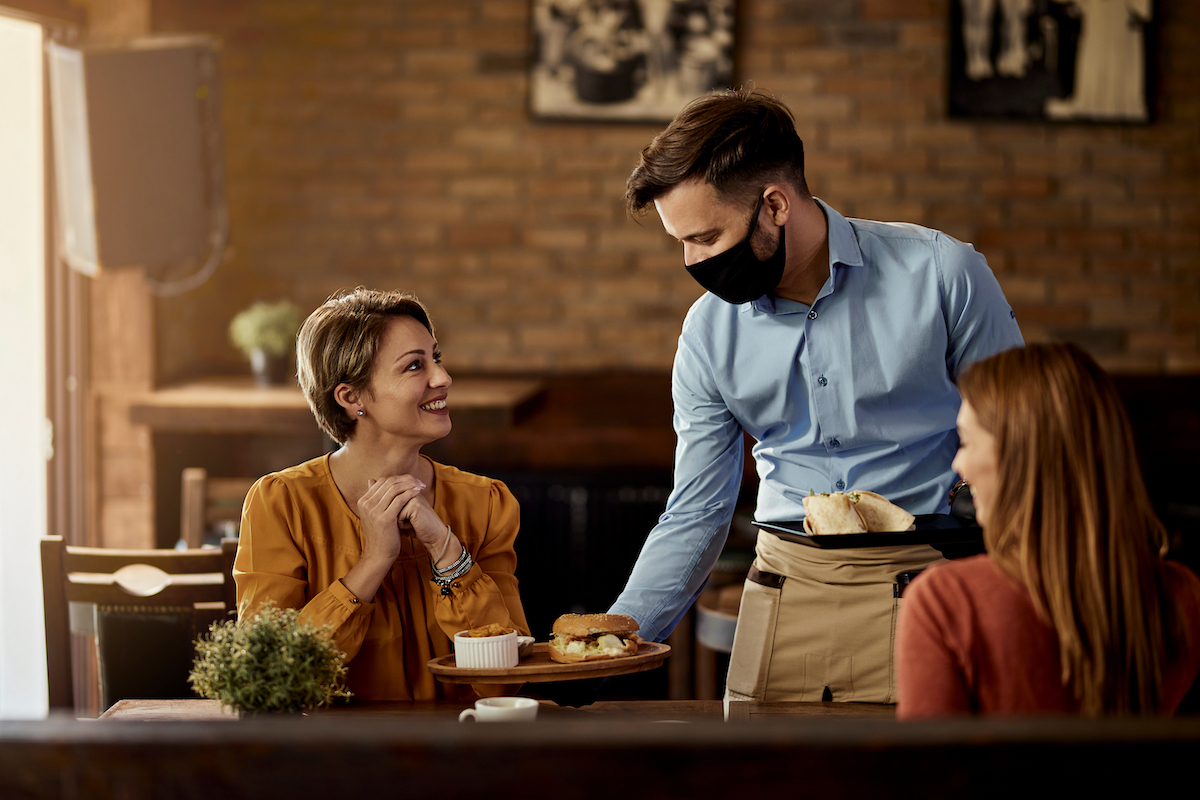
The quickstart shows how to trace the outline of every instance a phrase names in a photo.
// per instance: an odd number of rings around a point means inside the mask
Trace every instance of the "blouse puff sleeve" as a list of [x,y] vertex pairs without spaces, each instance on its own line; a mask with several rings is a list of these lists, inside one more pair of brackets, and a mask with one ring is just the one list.
[[[237,588],[239,621],[252,614],[264,604],[272,600],[278,608],[301,608],[303,618],[319,627],[329,626],[335,643],[345,654],[348,663],[358,653],[367,630],[374,603],[360,603],[333,573],[341,564],[311,564],[296,539],[314,522],[314,513],[319,503],[290,490],[287,481],[268,475],[256,482],[249,491],[244,504],[238,549],[233,571]],[[332,514],[326,513],[323,526],[328,539],[319,543],[307,542],[305,546],[316,547],[348,536],[339,537]],[[327,574],[330,581],[325,589],[306,601],[310,580],[318,586]],[[330,546],[329,550],[340,556],[352,545],[361,555],[361,543],[346,541],[343,547]],[[358,559],[356,555],[341,572],[345,572]]]
[[419,563],[422,577],[433,593],[435,614],[440,628],[451,640],[456,632],[495,623],[515,628],[523,635],[529,635],[529,628],[520,599],[515,571],[516,566],[515,541],[520,526],[519,503],[503,483],[491,480],[487,489],[486,514],[480,513],[480,499],[449,492],[439,511],[476,562],[465,575],[451,584],[449,594],[443,594],[438,586],[432,583],[432,565],[427,559]]
[[[252,487],[246,499],[234,576],[238,586],[239,618],[271,599],[281,608],[301,608],[304,618],[318,626],[330,626],[334,642],[350,662],[357,654],[366,635],[375,603],[360,602],[339,580],[357,560],[362,548],[357,528],[338,536],[327,510],[322,520],[310,518],[318,509],[306,508],[289,492],[285,482],[267,475]],[[485,515],[469,502],[454,502],[445,517],[477,563],[455,585],[450,596],[442,596],[432,580],[432,568],[426,559],[419,562],[420,577],[435,598],[434,607],[439,627],[451,638],[458,630],[492,622],[507,624],[527,634],[528,627],[516,587],[514,542],[519,526],[519,505],[502,483],[492,481]],[[332,540],[344,539],[330,560],[344,563],[310,564],[292,534],[314,523],[326,529]],[[327,587],[305,600],[310,581]],[[466,506],[456,515],[454,506]]]

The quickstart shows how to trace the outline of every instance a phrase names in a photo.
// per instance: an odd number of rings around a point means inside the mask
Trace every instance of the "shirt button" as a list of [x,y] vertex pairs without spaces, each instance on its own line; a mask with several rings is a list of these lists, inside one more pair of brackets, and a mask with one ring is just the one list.
[[843,490],[845,487],[845,482],[842,480],[838,480],[835,485],[838,490]]
[[827,385],[828,381],[824,375],[820,375],[818,379],[818,384],[823,387]]
[[811,320],[815,320],[817,317],[817,313],[815,310],[811,310],[808,314],[808,318]]
[[833,438],[830,443],[832,447],[836,448],[840,447],[840,440],[836,438]]

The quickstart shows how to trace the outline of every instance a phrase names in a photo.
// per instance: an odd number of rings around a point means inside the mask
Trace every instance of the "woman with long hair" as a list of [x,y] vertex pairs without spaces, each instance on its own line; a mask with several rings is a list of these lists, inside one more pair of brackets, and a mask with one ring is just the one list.
[[1168,538],[1153,510],[1139,470],[1131,427],[1112,379],[1083,350],[1071,344],[1040,344],[1006,351],[972,365],[958,380],[963,400],[958,419],[960,447],[953,466],[970,487],[987,554],[929,567],[907,590],[897,632],[898,718],[963,714],[1069,713],[1085,715],[1174,713],[1200,673],[1200,580],[1184,566],[1164,560]]
[[[451,653],[454,633],[494,622],[529,634],[515,575],[514,541],[520,524],[518,503],[502,482],[436,463],[420,453],[422,447],[450,433],[451,385],[428,311],[413,294],[359,289],[331,298],[308,317],[297,336],[298,381],[322,430],[341,446],[334,452],[261,478],[247,494],[234,570],[240,618],[267,602],[302,610],[302,617],[330,628],[335,643],[347,655],[347,686],[358,700],[469,699],[471,688],[437,682],[425,666],[430,659]],[[507,686],[473,686],[477,694],[505,693]]]

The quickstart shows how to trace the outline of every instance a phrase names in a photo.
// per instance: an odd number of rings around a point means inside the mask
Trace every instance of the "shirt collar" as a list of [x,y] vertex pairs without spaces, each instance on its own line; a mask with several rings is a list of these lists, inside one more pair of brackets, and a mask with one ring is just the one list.
[[[863,265],[863,257],[853,228],[845,217],[818,198],[813,198],[826,216],[830,264],[830,282],[835,268],[859,266]],[[765,295],[747,305],[758,311],[774,315],[794,313],[806,313],[810,310],[809,306],[791,300],[770,295]],[[831,286],[828,281],[826,287],[822,290],[821,295],[829,293]]]
[[857,238],[851,225],[845,217],[818,198],[814,198],[825,214],[827,221],[827,225],[831,273],[834,267],[845,266],[845,267],[862,266],[864,262]]

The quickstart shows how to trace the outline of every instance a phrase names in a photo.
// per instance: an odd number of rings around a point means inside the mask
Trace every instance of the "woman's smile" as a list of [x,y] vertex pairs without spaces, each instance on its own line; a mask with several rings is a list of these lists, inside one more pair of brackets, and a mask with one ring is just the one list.
[[421,409],[431,413],[444,414],[448,414],[448,407],[446,397],[444,396],[419,406]]

